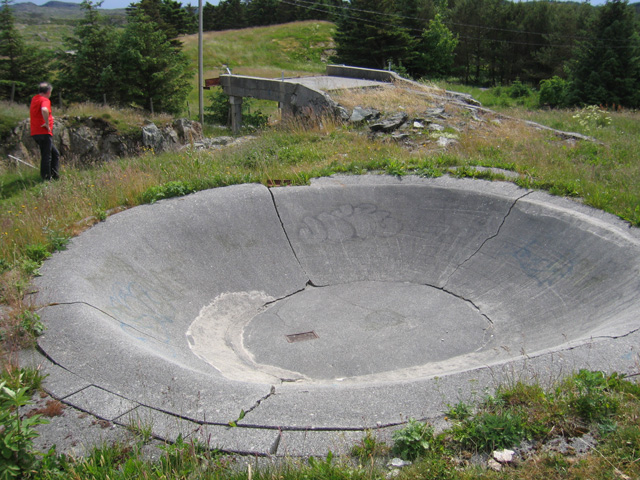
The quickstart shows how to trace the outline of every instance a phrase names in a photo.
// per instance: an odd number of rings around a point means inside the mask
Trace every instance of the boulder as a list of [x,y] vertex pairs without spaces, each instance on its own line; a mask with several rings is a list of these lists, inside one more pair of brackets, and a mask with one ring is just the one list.
[[181,118],[173,121],[173,128],[178,137],[179,143],[184,144],[189,144],[203,140],[203,131],[200,123],[185,118]]

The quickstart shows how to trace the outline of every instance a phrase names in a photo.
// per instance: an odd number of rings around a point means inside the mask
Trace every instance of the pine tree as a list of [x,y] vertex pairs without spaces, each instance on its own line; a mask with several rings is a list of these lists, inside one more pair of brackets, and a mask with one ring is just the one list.
[[134,18],[138,13],[143,13],[161,29],[172,43],[178,46],[177,37],[183,34],[191,34],[197,32],[197,18],[192,11],[182,6],[181,3],[175,0],[140,0],[139,2],[130,4],[127,8],[127,15]]
[[189,67],[189,62],[185,54],[171,43],[162,30],[141,11],[131,17],[118,45],[118,62],[119,96],[122,103],[174,114],[179,113],[183,110],[190,87],[190,77],[192,73]]
[[415,40],[406,29],[400,26],[400,18],[395,12],[393,2],[389,0],[352,0],[345,14],[337,20],[337,29],[335,37],[337,61],[350,65],[373,68],[385,68],[390,62],[395,66],[409,65],[412,61],[414,54]]
[[454,52],[458,44],[458,37],[452,33],[444,23],[441,13],[437,13],[434,18],[429,22],[429,26],[423,32],[420,44],[420,50],[417,65],[420,75],[424,75],[433,78],[439,78],[447,76],[450,72],[453,65],[454,57]]
[[607,2],[599,11],[598,16],[591,30],[590,39],[580,45],[575,60],[571,66],[570,80],[571,82],[570,99],[573,104],[594,105],[620,105],[633,108],[640,106],[640,39],[636,30],[635,13],[625,0],[613,0]]
[[280,22],[277,16],[277,8],[279,4],[279,0],[251,0],[248,4],[246,14],[246,18],[248,26],[253,26],[272,25]]
[[65,99],[75,101],[90,101],[102,103],[105,97],[109,103],[117,101],[117,79],[115,78],[117,37],[113,27],[107,24],[97,9],[102,2],[94,3],[90,0],[83,0],[81,7],[84,11],[84,16],[74,29],[74,36],[66,39],[67,53],[62,57],[60,67],[60,85]]
[[207,29],[216,30],[239,29],[247,26],[246,19],[246,4],[240,0],[221,0],[217,6],[213,10],[211,17],[212,22],[209,24]]
[[36,92],[37,83],[47,80],[48,68],[51,58],[49,53],[37,48],[27,46],[15,26],[15,21],[11,7],[12,0],[3,0],[0,10],[0,98],[11,99],[12,95],[15,101],[26,101]]

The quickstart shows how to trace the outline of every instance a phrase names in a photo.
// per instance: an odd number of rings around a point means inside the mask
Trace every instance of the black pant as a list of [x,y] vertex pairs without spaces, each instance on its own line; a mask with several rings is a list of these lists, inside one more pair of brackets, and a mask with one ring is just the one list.
[[33,135],[32,137],[38,145],[40,149],[41,155],[40,173],[42,178],[46,180],[57,179],[59,178],[59,152],[53,144],[53,139],[51,135],[45,134],[41,134],[37,135]]

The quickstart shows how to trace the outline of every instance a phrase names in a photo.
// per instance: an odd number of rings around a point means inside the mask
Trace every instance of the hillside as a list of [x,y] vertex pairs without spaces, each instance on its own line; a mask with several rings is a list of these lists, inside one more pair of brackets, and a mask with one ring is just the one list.
[[[203,37],[204,51],[204,78],[218,77],[225,70],[223,66],[230,68],[233,73],[238,74],[274,78],[283,76],[301,76],[322,73],[334,52],[333,35],[336,27],[333,23],[318,21],[302,21],[285,24],[215,32],[205,32]],[[189,99],[190,105],[198,105],[197,81],[198,35],[181,36],[185,51],[194,69],[191,92]],[[211,93],[205,92],[205,98]]]
[[[37,5],[32,2],[16,3],[10,6],[13,10],[17,23],[28,25],[56,24],[67,25],[72,24],[74,21],[83,16],[83,11],[79,3],[75,3],[59,1],[51,1],[41,5]],[[126,20],[126,9],[100,9],[101,13],[109,18],[116,24],[123,24]]]

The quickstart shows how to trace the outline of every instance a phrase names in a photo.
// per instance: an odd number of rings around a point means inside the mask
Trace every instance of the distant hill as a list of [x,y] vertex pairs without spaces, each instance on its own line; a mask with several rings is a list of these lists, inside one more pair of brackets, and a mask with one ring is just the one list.
[[[68,23],[83,16],[83,11],[80,4],[76,3],[53,0],[39,6],[31,2],[17,3],[10,6],[14,12],[17,22],[27,24],[60,23]],[[126,16],[126,9],[100,9],[100,13],[108,17],[112,18],[115,23],[124,23]]]
[[57,1],[50,1],[42,5],[43,7],[48,8],[66,8],[79,9],[80,5],[76,3]]

